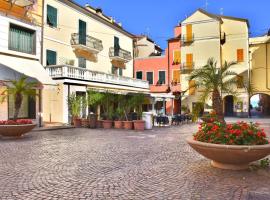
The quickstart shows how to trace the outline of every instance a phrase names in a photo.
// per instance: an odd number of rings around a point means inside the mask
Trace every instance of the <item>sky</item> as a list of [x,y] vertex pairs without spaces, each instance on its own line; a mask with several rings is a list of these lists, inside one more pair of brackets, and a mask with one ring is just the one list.
[[122,0],[74,0],[79,4],[84,5],[87,3],[94,7],[98,7],[102,8],[104,13],[109,16],[113,16],[117,21],[122,23],[124,28],[128,31],[134,34],[147,34],[158,44],[165,49],[167,46],[167,39],[173,37],[173,28],[180,22],[199,8],[206,9],[209,13],[220,14],[221,12],[225,15],[249,19],[250,25],[250,32],[251,36],[257,36],[262,35],[267,32],[270,27],[270,0],[138,0],[134,1]]

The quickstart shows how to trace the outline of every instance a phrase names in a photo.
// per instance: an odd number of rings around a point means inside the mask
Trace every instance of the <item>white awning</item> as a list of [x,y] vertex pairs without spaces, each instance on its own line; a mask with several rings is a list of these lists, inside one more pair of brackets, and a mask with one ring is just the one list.
[[24,75],[33,78],[33,80],[36,80],[45,85],[56,85],[55,81],[53,81],[39,61],[22,58],[15,57],[6,55],[0,55],[0,80],[7,80],[5,81],[17,79],[22,76]]

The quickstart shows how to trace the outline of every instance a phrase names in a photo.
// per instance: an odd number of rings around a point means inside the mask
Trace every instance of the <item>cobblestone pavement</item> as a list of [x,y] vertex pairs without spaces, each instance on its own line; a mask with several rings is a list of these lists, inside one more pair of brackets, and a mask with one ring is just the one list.
[[196,125],[184,125],[179,127],[163,128],[156,128],[152,131],[136,132],[109,130],[70,129],[46,132],[34,132],[19,140],[0,140],[0,199],[8,199],[12,200],[19,199],[25,200],[46,199],[121,199],[182,199],[186,200],[209,199],[217,200],[230,199],[270,199],[270,170],[248,170],[240,172],[228,171],[212,168],[209,161],[193,151],[185,142],[185,138],[193,133],[196,129]]

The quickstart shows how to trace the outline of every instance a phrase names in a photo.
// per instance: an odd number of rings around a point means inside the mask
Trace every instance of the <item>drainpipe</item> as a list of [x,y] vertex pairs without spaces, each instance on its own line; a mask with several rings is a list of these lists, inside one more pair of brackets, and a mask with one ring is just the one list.
[[[168,42],[167,46],[168,52],[168,58],[167,56],[168,62],[167,60],[168,66],[168,90],[169,88],[171,92],[170,85],[170,54],[169,41]],[[166,105],[165,107],[165,115],[166,113]]]
[[42,24],[41,29],[41,52],[40,61],[43,66],[43,54],[44,48],[43,50],[44,46],[44,40],[43,42],[44,38],[44,17],[43,19],[44,15],[44,9],[45,11],[44,1],[42,1],[42,17],[41,26]]
[[270,42],[267,42],[266,45],[266,87],[269,91],[270,89],[270,88],[268,84],[268,78],[269,80],[268,73],[268,44],[270,44]]

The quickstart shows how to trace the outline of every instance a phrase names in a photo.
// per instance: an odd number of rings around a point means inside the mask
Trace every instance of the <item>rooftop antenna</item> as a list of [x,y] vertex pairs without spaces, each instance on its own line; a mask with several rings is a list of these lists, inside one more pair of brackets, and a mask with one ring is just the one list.
[[208,6],[209,6],[208,0],[206,0],[205,5],[205,9],[208,10]]
[[150,28],[148,26],[146,29],[146,33],[149,38],[150,32]]
[[220,15],[223,15],[224,13],[224,9],[222,8],[220,8]]

